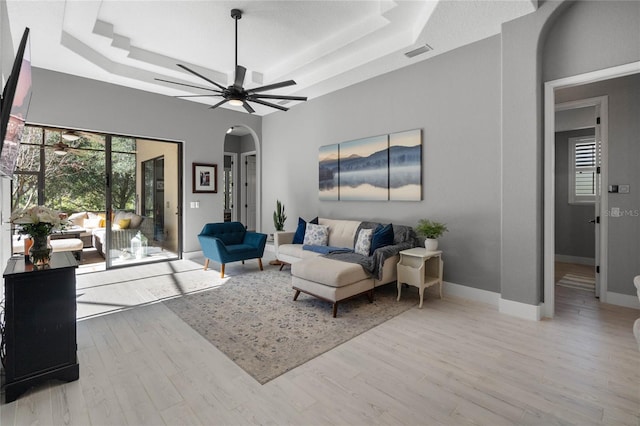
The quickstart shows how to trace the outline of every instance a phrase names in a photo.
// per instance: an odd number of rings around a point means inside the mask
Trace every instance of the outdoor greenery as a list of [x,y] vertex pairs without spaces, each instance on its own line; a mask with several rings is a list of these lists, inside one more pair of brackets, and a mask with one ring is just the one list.
[[[34,126],[26,126],[17,163],[17,172],[13,181],[12,192],[13,208],[23,208],[41,204],[66,213],[85,211],[104,211],[106,207],[106,157],[104,136],[88,135],[72,142],[64,141],[60,130],[51,130]],[[133,210],[135,206],[136,182],[136,170],[135,139],[113,136],[112,141],[112,205],[114,209],[124,209]],[[71,147],[65,155],[57,155],[54,151],[54,144],[64,142]],[[40,179],[44,190],[39,194],[38,183]]]

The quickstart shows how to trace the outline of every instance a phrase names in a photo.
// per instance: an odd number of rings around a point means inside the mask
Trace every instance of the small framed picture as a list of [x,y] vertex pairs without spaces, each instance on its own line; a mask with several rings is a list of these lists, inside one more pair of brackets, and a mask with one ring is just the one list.
[[159,191],[164,191],[164,180],[157,180],[156,183],[156,190]]
[[193,193],[217,193],[217,164],[211,164],[193,163],[192,182]]

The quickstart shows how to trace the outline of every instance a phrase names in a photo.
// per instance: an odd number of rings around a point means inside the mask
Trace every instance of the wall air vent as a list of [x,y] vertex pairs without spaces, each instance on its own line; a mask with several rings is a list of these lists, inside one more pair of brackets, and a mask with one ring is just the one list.
[[405,53],[405,54],[408,58],[412,58],[419,55],[430,51],[433,50],[432,47],[427,44],[424,44],[424,45]]

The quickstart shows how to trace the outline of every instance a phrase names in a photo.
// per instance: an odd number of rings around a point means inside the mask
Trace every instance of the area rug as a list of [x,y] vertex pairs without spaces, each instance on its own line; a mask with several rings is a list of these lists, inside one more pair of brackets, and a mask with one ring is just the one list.
[[584,290],[595,291],[595,277],[591,276],[580,275],[571,273],[566,273],[557,283],[557,285],[571,288]]
[[291,287],[291,277],[289,271],[266,270],[232,277],[216,288],[164,301],[163,303],[200,334],[259,382],[263,384],[331,349],[417,305],[418,299],[417,290],[412,287],[403,290],[403,296],[400,302],[396,301],[397,289],[394,283],[375,289],[374,303],[370,303],[365,295],[339,304],[337,318],[332,317],[331,304],[301,293],[297,301],[293,301],[294,291]]

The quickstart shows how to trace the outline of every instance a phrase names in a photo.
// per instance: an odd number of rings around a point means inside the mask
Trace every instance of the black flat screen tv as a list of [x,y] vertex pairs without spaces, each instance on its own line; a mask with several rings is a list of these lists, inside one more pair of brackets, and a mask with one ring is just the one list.
[[12,177],[15,168],[32,92],[31,71],[31,60],[29,40],[29,28],[25,28],[13,65],[11,73],[4,88],[0,108],[0,139],[2,143],[0,150],[0,176]]

